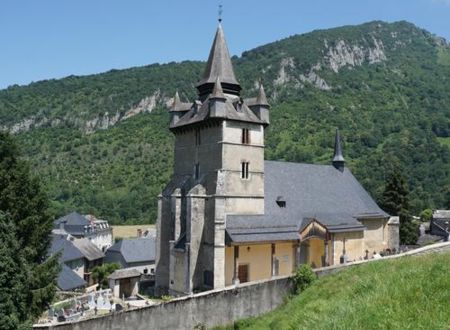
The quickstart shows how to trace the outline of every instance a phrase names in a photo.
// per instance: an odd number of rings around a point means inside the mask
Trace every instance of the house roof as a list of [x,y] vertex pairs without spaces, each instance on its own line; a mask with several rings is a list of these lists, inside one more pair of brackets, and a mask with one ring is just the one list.
[[140,271],[134,268],[127,268],[123,269],[115,270],[112,274],[108,276],[108,279],[115,279],[113,280],[127,278],[140,277],[141,275]]
[[[271,241],[272,237],[281,240],[290,240],[313,218],[318,220],[331,232],[361,231],[365,228],[357,219],[385,218],[389,216],[379,207],[346,167],[341,171],[330,165],[318,165],[271,161],[265,161],[265,215],[228,215],[226,222],[227,233],[232,241],[240,242],[247,241]],[[281,208],[277,202],[281,197],[286,205]]]
[[67,239],[67,237],[63,235],[53,235],[49,253],[51,256],[61,251],[60,262],[65,262],[85,258],[90,261],[99,259],[103,257],[102,251],[97,248],[94,244],[87,239],[72,239],[74,240]]
[[57,284],[58,288],[64,291],[68,291],[72,290],[86,286],[87,282],[79,276],[71,269],[66,265],[64,263],[60,272],[58,275],[57,280]]
[[435,210],[433,213],[432,218],[435,219],[441,219],[450,220],[450,210]]
[[61,251],[61,255],[59,259],[61,262],[65,262],[84,258],[83,253],[79,249],[75,247],[72,241],[68,240],[65,236],[61,235],[53,235],[51,245],[49,251],[49,255],[53,255]]
[[73,245],[82,253],[84,257],[90,261],[91,261],[103,258],[104,256],[103,252],[94,244],[86,238],[81,238],[83,239],[76,239],[72,241]]
[[144,262],[154,262],[156,257],[156,241],[154,237],[146,237],[144,238],[123,239],[111,246],[106,252],[106,254],[113,252],[120,253],[123,257],[126,263]]
[[54,228],[60,228],[61,223],[64,222],[64,229],[68,234],[79,236],[85,234],[85,227],[91,224],[89,220],[82,215],[76,212],[73,212],[69,214],[58,219],[54,221]]
[[63,220],[65,223],[65,225],[82,225],[82,226],[90,224],[89,220],[87,218],[80,214],[76,212],[73,212],[69,214],[58,219],[54,221],[54,226],[59,225]]

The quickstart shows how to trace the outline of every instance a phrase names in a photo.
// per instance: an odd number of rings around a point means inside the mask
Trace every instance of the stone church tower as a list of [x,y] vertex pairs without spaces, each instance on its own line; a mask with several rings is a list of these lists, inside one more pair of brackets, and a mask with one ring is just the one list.
[[183,103],[176,93],[171,111],[170,131],[175,135],[175,151],[173,175],[170,181],[159,197],[158,207],[157,236],[156,285],[158,293],[168,292],[175,295],[216,288],[225,287],[225,225],[226,215],[237,214],[264,214],[264,129],[269,123],[269,107],[263,87],[260,85],[257,97],[245,101],[240,97],[241,87],[235,76],[222,27],[219,23],[211,49],[204,74],[197,86],[198,99],[191,103]]

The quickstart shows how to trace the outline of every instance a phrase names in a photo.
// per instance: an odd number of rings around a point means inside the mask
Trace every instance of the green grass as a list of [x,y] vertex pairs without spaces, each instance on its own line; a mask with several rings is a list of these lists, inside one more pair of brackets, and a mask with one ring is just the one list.
[[342,272],[321,278],[299,295],[292,298],[284,305],[272,312],[259,317],[240,321],[227,329],[450,329],[450,315],[448,308],[450,301],[450,253],[446,253],[374,262],[350,268]]

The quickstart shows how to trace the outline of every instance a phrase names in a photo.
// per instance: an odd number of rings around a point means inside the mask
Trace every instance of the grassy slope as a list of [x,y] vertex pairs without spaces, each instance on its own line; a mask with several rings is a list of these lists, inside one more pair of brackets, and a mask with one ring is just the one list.
[[299,295],[294,297],[286,304],[274,311],[259,318],[243,320],[234,325],[234,329],[370,329],[442,329],[450,327],[450,314],[448,310],[450,299],[450,253],[446,253],[374,262],[349,269],[336,274],[321,278],[316,283]]

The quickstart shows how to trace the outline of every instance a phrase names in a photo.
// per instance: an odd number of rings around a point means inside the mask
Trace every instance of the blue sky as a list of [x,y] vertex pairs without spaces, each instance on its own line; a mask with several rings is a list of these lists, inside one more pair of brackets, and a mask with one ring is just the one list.
[[71,74],[80,75],[103,72],[107,70],[189,59],[198,60],[206,59],[217,23],[218,4],[223,4],[223,23],[231,54],[238,55],[248,49],[295,34],[344,25],[357,24],[373,20],[395,21],[406,20],[450,40],[450,0],[247,0],[54,0],[0,0],[0,89],[15,84],[25,84],[38,80],[63,77]]

